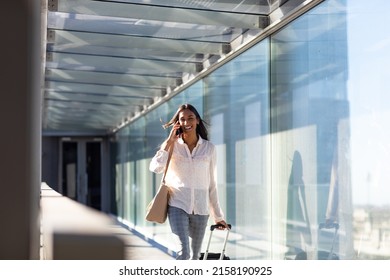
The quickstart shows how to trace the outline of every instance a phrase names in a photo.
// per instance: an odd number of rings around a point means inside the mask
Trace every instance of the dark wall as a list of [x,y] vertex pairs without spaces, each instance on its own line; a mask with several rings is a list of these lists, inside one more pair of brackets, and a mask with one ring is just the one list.
[[58,176],[59,152],[59,137],[42,137],[42,182],[46,182],[51,188],[58,191],[58,184],[59,180]]

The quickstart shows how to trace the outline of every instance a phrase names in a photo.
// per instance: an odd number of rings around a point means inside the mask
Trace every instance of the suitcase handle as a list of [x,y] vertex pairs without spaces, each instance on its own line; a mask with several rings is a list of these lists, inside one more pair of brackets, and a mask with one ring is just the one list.
[[[215,229],[225,229],[225,226],[221,224],[215,224],[210,226],[210,230],[213,231]],[[230,225],[232,224],[228,224],[228,226],[229,230],[230,230],[232,226]]]
[[[206,251],[204,255],[203,260],[207,260],[208,253],[214,229],[221,229],[221,226],[225,231],[225,227],[221,224],[215,224],[210,226],[210,232],[209,239],[207,245]],[[228,229],[227,231],[223,245],[222,252],[221,250],[220,259],[218,260],[222,260],[224,256],[225,251],[228,238],[231,227],[232,227],[231,224],[228,224],[229,231]]]
[[319,229],[324,229],[322,228],[329,229],[335,228],[337,231],[339,228],[339,224],[334,222],[330,223],[320,223],[319,225]]

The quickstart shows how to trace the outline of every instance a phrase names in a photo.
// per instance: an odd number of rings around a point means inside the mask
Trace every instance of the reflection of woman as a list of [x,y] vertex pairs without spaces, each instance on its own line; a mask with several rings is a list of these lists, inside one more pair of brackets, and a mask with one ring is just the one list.
[[165,181],[172,189],[172,194],[169,202],[168,217],[172,232],[177,235],[180,241],[181,249],[178,255],[177,259],[191,259],[189,237],[191,238],[192,259],[199,259],[201,247],[209,215],[209,209],[213,217],[215,222],[225,227],[228,226],[224,220],[224,216],[219,204],[216,183],[216,178],[215,174],[216,166],[216,151],[215,147],[208,139],[207,130],[198,112],[192,105],[185,104],[180,106],[176,113],[169,122],[164,125],[165,128],[172,126],[169,136],[162,144],[159,150],[153,158],[150,164],[150,170],[157,173],[162,173],[168,159],[168,148],[173,147],[172,156],[166,176]]

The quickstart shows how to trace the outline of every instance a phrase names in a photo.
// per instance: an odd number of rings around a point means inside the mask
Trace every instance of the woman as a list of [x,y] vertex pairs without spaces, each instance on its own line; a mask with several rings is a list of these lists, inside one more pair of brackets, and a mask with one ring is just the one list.
[[[195,108],[189,104],[184,104],[179,107],[176,113],[170,121],[164,125],[164,128],[172,126],[169,136],[162,144],[159,150],[153,158],[150,164],[150,171],[157,173],[163,173],[169,154],[169,147],[173,148],[172,156],[169,165],[165,180],[166,184],[172,188],[172,192],[169,203],[168,214],[169,221],[172,232],[179,237],[181,247],[177,259],[183,260],[192,258],[194,260],[199,259],[202,243],[210,212],[213,217],[216,224],[220,224],[222,228],[227,228],[223,213],[219,205],[216,182],[216,151],[215,147],[208,139],[208,133],[203,121]],[[191,241],[192,257],[190,247],[190,236]]]

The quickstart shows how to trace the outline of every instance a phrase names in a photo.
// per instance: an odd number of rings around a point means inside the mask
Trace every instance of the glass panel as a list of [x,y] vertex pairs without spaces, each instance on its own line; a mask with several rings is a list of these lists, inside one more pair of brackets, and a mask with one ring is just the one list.
[[[211,140],[217,147],[218,183],[218,189],[222,208],[224,209],[228,222],[234,224],[233,232],[228,251],[230,257],[240,259],[264,259],[269,257],[271,239],[269,221],[270,210],[269,205],[270,198],[268,161],[269,161],[269,103],[268,98],[269,94],[268,71],[269,52],[268,39],[264,41],[244,53],[219,69],[204,79],[206,89],[205,110],[208,114],[211,122],[210,132]],[[221,245],[214,242],[215,250]]]
[[127,142],[127,138],[129,133],[129,127],[123,129],[117,134],[116,146],[117,155],[115,163],[115,172],[116,176],[115,185],[115,192],[116,210],[118,217],[125,217],[126,205],[128,198],[123,196],[125,191],[124,187],[127,174],[126,173],[125,165],[128,160]]
[[[130,18],[116,17],[113,11],[112,17],[87,14],[77,14],[58,12],[48,12],[48,28],[53,29],[66,29],[70,30],[104,34],[113,34],[137,36],[163,38],[167,38],[185,40],[197,40],[213,42],[229,42],[239,36],[244,31],[241,29],[235,29],[231,28],[229,33],[225,32],[226,26],[210,25],[206,27],[203,25],[187,23],[175,23],[171,21],[156,21],[144,19],[139,19],[139,16],[135,18]],[[128,10],[134,7],[129,5],[124,7]],[[115,4],[111,4],[110,9],[115,8]],[[174,9],[169,9],[170,13]],[[202,22],[202,24],[207,24],[207,22]],[[146,15],[145,13],[138,13]]]
[[[388,2],[384,1],[379,5],[369,6],[363,1],[332,1],[328,1],[286,27],[272,38],[273,61],[272,66],[272,112],[273,206],[273,223],[276,243],[286,247],[286,257],[293,258],[301,251],[305,251],[305,257],[311,259],[325,258],[332,249],[340,259],[388,259],[390,255],[389,246],[389,228],[390,192],[386,190],[390,177],[382,172],[390,158],[387,147],[389,142],[388,106],[389,102],[385,86],[390,77],[387,67],[390,62],[388,39],[386,27],[389,20],[385,13]],[[319,225],[324,222],[329,225],[335,222],[340,226],[333,243],[336,230],[332,228],[320,230]],[[275,250],[274,258],[282,258],[282,252]],[[360,19],[371,22],[369,26]]]
[[331,251],[334,229],[325,230],[326,234],[319,227],[320,223],[329,223],[338,222],[342,233],[336,237],[336,243],[333,249],[339,255],[351,254],[352,245],[346,237],[352,235],[351,220],[351,196],[349,150],[350,136],[349,105],[347,98],[346,80],[348,76],[347,36],[347,25],[344,3],[340,2],[339,8],[328,9],[333,1],[329,1],[301,17],[272,37],[272,53],[271,78],[272,142],[273,214],[272,219],[275,244],[286,250],[274,250],[273,258],[295,258],[303,254],[309,259],[321,258],[320,251]]
[[[241,2],[229,7],[231,10],[226,11],[209,9],[207,6],[204,10],[196,6],[187,6],[186,8],[174,7],[171,2],[169,6],[157,4],[143,3],[134,4],[116,1],[112,3],[108,1],[70,1],[60,0],[57,9],[60,12],[65,12],[73,14],[78,14],[81,12],[85,14],[107,16],[121,18],[128,18],[139,19],[140,14],[143,18],[136,22],[141,25],[145,22],[150,26],[150,21],[174,22],[184,23],[217,26],[235,26],[245,28],[254,28],[258,23],[259,14],[246,12],[244,13],[238,11],[237,7],[243,6]],[[254,5],[256,11],[256,5]]]
[[[238,2],[237,0],[212,1],[204,0],[194,0],[190,1],[176,0],[165,1],[157,0],[149,0],[146,2],[150,5],[156,5],[170,7],[194,8],[207,10],[211,9],[223,11],[233,11],[240,12],[263,13],[267,13],[269,9],[269,4],[273,2],[280,2],[280,0],[242,0]],[[140,3],[141,4],[145,2],[144,0],[120,0],[118,1],[123,2]],[[117,2],[118,0],[114,1]]]
[[136,193],[136,189],[134,187],[133,189],[131,172],[132,168],[132,163],[128,161],[123,163],[122,167],[123,173],[123,181],[122,192],[123,198],[122,196],[123,204],[123,218],[128,221],[133,222],[134,212],[133,208],[134,206],[133,199],[132,199]]
[[351,134],[350,148],[351,152],[351,181],[353,188],[353,221],[354,236],[353,240],[356,258],[361,259],[390,259],[390,191],[388,187],[390,183],[390,174],[387,170],[390,160],[390,101],[389,90],[390,72],[388,68],[390,64],[390,57],[389,30],[390,20],[388,13],[390,6],[390,2],[384,0],[376,1],[375,5],[367,5],[367,2],[360,0],[348,1],[348,54],[349,69],[348,76],[348,95],[350,103],[351,122],[350,126]]
[[70,45],[72,48],[84,46],[87,41],[90,46],[95,46],[101,48],[110,48],[112,57],[116,55],[116,48],[120,48],[119,52],[123,54],[123,48],[132,48],[145,51],[150,49],[165,52],[168,48],[169,52],[176,52],[193,53],[219,54],[221,51],[221,44],[217,42],[198,41],[186,40],[180,40],[180,41],[168,39],[152,37],[153,38],[143,37],[135,37],[123,35],[103,34],[91,33],[74,31],[60,30],[51,30],[49,34],[53,33],[51,43],[55,43],[56,46],[62,49],[68,49]]

